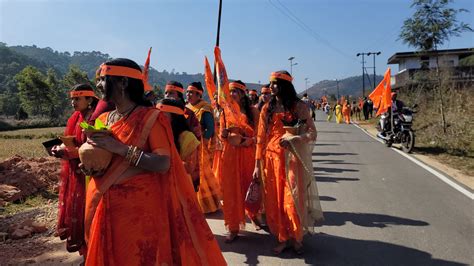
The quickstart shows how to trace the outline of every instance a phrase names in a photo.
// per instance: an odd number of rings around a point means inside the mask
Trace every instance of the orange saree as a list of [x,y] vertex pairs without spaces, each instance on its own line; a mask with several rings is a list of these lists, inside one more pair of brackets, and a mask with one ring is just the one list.
[[[197,196],[200,207],[201,205],[202,212],[207,213],[211,213],[217,211],[220,207],[220,203],[221,195],[220,188],[213,171],[212,170],[212,166],[213,154],[210,153],[209,146],[209,141],[206,141],[201,135],[200,154],[200,161],[199,165],[200,169],[200,178],[199,191],[197,192]],[[203,113],[208,112],[212,113],[212,108],[209,103],[202,100],[198,104],[194,105],[188,104],[187,107],[193,111],[194,111],[199,121],[201,121]]]
[[[87,191],[85,228],[88,253],[85,265],[222,265],[226,264],[216,241],[199,208],[194,195],[194,191],[181,159],[174,145],[172,131],[167,117],[155,109],[142,107],[134,112],[127,118],[123,118],[111,126],[114,137],[128,145],[134,145],[145,151],[170,156],[170,169],[165,173],[154,173],[130,167],[123,157],[115,155],[105,175],[101,177],[92,177]],[[107,113],[98,118],[107,123]]]
[[[223,207],[225,225],[229,232],[236,233],[245,226],[245,216],[246,212],[250,218],[254,218],[257,214],[245,209],[244,204],[246,193],[252,180],[252,176],[255,163],[255,143],[248,146],[239,145],[235,146],[224,139],[224,145],[221,157],[220,168],[218,175],[223,196]],[[249,126],[244,129],[240,128],[241,136],[252,139],[255,135],[254,131],[247,121],[247,117],[243,113],[241,119]],[[219,124],[224,125],[223,117]]]
[[[291,142],[289,150],[285,149],[280,146],[280,139],[286,134],[282,120],[286,114],[282,113],[274,113],[270,121],[267,126],[267,116],[268,104],[263,107],[260,117],[257,139],[257,144],[256,159],[261,160],[262,164],[264,189],[264,201],[266,216],[266,221],[272,234],[278,238],[279,242],[283,242],[293,238],[300,243],[305,232],[312,230],[315,222],[321,221],[323,218],[317,190],[316,183],[313,176],[311,162],[311,151],[312,147],[311,143],[300,142],[302,143]],[[313,123],[309,115],[306,119],[309,123]]]

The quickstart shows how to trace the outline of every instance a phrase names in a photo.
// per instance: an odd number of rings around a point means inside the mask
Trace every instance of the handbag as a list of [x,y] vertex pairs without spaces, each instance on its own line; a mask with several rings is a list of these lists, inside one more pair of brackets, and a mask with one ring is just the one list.
[[260,210],[262,197],[261,184],[254,179],[250,184],[247,190],[246,196],[245,199],[245,209],[250,212],[252,213],[256,213]]

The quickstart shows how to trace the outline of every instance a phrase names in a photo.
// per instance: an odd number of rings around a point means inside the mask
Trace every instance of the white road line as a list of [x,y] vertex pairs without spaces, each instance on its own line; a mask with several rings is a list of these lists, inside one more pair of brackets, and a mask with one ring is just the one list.
[[[426,164],[411,156],[393,147],[391,149],[408,159],[426,170],[440,179],[472,200],[474,200],[474,193],[472,193],[466,189],[454,182],[448,177],[442,174]],[[352,123],[352,125],[353,125],[361,130],[369,136],[377,141],[381,143],[385,143],[384,142],[376,137],[373,136],[366,130],[362,128],[356,124]]]

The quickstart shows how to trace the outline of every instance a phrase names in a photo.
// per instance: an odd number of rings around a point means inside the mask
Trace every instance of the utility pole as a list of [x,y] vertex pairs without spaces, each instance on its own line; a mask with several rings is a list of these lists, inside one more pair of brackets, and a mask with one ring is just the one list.
[[[219,0],[219,5],[218,18],[217,33],[216,42],[216,46],[219,47],[220,39],[220,28],[221,22],[222,4],[222,0]],[[214,82],[216,85],[217,81],[216,64],[214,60]],[[209,97],[214,97],[210,95]]]
[[339,92],[339,83],[338,79],[336,79],[337,93],[337,99],[338,101],[340,97]]
[[375,57],[376,55],[380,55],[381,54],[380,50],[379,52],[370,52],[367,54],[368,56],[373,55],[373,72],[374,70],[373,76],[374,74],[373,79],[374,79],[373,82],[374,86],[373,88],[377,87],[376,86],[376,74]]

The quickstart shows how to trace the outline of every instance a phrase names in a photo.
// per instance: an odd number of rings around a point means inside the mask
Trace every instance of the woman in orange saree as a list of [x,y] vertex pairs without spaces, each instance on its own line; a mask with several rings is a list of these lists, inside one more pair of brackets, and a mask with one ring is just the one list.
[[304,102],[299,99],[291,82],[293,77],[285,71],[272,72],[270,79],[271,83],[272,99],[263,108],[260,116],[257,140],[256,163],[253,178],[264,181],[264,201],[267,223],[272,234],[276,236],[279,243],[274,249],[274,253],[278,254],[291,245],[298,254],[302,252],[302,241],[304,233],[312,230],[315,222],[322,221],[323,217],[317,191],[316,183],[313,176],[311,156],[312,144],[315,140],[317,133],[314,123]]
[[221,130],[221,137],[224,141],[224,145],[221,157],[221,165],[218,174],[223,196],[223,207],[225,225],[229,233],[226,238],[227,243],[234,241],[238,236],[239,230],[245,226],[245,213],[253,220],[256,220],[257,214],[245,209],[244,204],[246,193],[252,180],[255,158],[255,132],[257,128],[258,116],[258,109],[252,106],[248,96],[246,96],[246,87],[244,83],[239,80],[229,84],[231,97],[235,101],[240,104],[240,121],[243,121],[243,126],[235,125],[231,125],[225,121],[223,116],[221,116],[220,124],[222,125]]
[[89,135],[88,144],[107,150],[114,154],[106,173],[102,176],[93,176],[89,184],[86,199],[85,234],[88,250],[86,265],[226,265],[225,261],[215,239],[198,206],[191,183],[175,146],[169,120],[165,114],[152,107],[146,107],[147,103],[143,101],[143,83],[140,68],[135,62],[127,59],[115,59],[104,64],[101,69],[99,90],[103,93],[103,97],[115,103],[117,109],[98,118],[109,127],[111,134],[97,133]]

